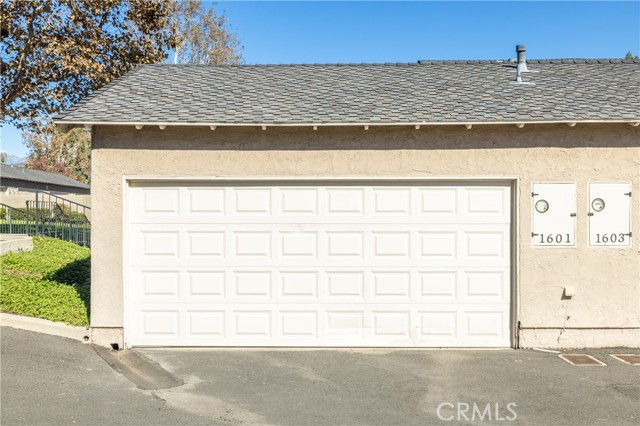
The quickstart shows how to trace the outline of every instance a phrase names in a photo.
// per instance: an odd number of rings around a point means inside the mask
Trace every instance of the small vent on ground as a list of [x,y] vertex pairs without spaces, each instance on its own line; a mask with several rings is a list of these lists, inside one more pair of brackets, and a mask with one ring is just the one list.
[[605,366],[606,364],[597,359],[592,356],[584,354],[560,354],[559,357],[572,365],[579,366]]
[[115,351],[119,350],[119,345],[116,343],[111,343],[110,345],[112,349],[113,350],[117,350]]
[[627,364],[634,365],[640,365],[640,354],[611,354],[612,357]]

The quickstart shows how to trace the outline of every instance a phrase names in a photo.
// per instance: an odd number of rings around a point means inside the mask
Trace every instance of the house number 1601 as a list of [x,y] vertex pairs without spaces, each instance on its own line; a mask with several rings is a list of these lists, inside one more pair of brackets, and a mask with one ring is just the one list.
[[554,244],[552,243],[560,244],[562,243],[571,244],[570,239],[570,234],[539,234],[540,240],[540,244]]

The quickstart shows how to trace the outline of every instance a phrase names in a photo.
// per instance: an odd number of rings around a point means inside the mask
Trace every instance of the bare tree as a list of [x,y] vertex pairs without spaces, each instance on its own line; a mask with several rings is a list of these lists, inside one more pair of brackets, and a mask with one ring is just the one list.
[[240,63],[242,59],[241,55],[242,47],[236,35],[231,29],[224,14],[215,12],[216,3],[211,3],[206,6],[199,0],[182,0],[173,2],[174,18],[174,27],[176,31],[177,44],[174,50],[174,63],[193,64],[233,64]]

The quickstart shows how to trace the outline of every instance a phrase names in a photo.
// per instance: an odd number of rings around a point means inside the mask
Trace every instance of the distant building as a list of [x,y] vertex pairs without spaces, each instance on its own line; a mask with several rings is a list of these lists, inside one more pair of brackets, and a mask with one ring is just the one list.
[[36,190],[44,190],[54,192],[80,194],[90,194],[90,186],[86,184],[63,175],[4,164],[0,164],[0,191],[10,193],[22,189],[31,191]]

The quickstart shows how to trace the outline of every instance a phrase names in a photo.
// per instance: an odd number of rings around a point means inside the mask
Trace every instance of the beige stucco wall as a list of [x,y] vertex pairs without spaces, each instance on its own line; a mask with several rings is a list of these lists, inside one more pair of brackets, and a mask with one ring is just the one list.
[[[207,128],[171,127],[166,129],[100,126],[94,129],[92,164],[92,294],[91,321],[96,341],[115,339],[123,325],[122,248],[123,176],[342,176],[441,176],[450,177],[514,176],[519,178],[519,233],[517,269],[518,320],[521,324],[520,341],[523,346],[640,346],[640,207],[638,203],[640,188],[640,128],[627,125],[579,125],[573,128],[559,125],[528,125],[521,129],[511,126],[477,126],[469,131],[462,126],[410,128],[389,127],[355,128],[282,128],[222,128],[212,131]],[[577,248],[536,249],[531,247],[531,183],[552,181],[577,182]],[[588,181],[631,181],[633,186],[632,248],[588,248],[587,243],[588,222],[587,211]],[[576,296],[569,300],[561,299],[565,285],[575,286]]]

